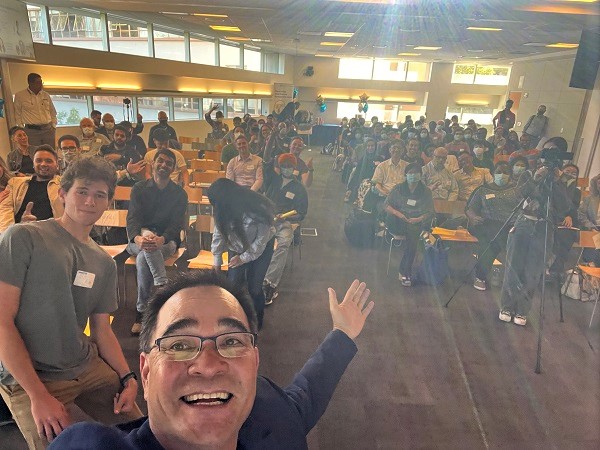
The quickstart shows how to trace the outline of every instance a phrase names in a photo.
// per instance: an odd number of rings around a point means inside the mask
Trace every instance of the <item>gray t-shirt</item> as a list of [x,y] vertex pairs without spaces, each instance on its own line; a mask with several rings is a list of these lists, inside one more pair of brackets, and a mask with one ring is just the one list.
[[[0,238],[0,280],[21,289],[19,309],[15,321],[16,326],[25,344],[37,373],[42,380],[72,380],[84,371],[89,361],[96,353],[95,347],[83,332],[90,314],[109,313],[117,310],[117,276],[115,262],[94,242],[83,243],[77,240],[52,218],[48,220],[14,225],[8,228]],[[0,361],[0,383],[6,385],[17,383]],[[82,287],[87,284],[92,287]]]

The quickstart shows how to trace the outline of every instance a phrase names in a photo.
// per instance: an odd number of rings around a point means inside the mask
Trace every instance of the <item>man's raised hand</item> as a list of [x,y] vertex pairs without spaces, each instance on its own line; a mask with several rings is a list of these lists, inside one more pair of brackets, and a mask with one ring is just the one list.
[[355,279],[347,291],[342,303],[338,303],[336,292],[331,288],[328,289],[330,310],[333,321],[333,328],[340,330],[347,334],[351,339],[355,339],[359,335],[363,328],[366,319],[374,307],[374,301],[367,302],[370,295],[370,290],[366,288],[366,284]]

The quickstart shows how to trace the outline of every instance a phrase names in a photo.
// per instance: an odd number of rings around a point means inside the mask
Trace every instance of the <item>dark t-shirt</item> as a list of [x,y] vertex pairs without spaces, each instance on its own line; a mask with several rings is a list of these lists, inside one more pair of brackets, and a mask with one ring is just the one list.
[[22,158],[21,166],[19,170],[20,173],[27,174],[33,174],[35,173],[32,158],[28,155],[23,155]]
[[45,220],[53,217],[53,214],[50,201],[47,192],[49,180],[43,181],[37,181],[35,176],[30,180],[29,185],[21,206],[15,217],[15,223],[19,223],[28,203],[33,202],[32,214],[39,220]]

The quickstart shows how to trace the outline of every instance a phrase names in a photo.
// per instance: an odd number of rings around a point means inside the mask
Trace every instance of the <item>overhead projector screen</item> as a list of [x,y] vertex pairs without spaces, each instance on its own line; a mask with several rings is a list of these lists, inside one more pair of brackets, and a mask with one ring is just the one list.
[[0,3],[0,58],[10,58],[28,60],[35,60],[32,37],[26,5],[16,0],[2,0]]

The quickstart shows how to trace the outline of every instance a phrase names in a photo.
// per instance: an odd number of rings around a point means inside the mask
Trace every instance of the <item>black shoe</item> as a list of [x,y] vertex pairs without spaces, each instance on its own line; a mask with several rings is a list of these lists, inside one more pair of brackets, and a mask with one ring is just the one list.
[[142,313],[138,311],[136,311],[136,316],[134,324],[132,326],[131,330],[131,334],[134,336],[139,336],[139,335],[141,331]]
[[263,289],[265,296],[265,306],[269,306],[273,303],[273,299],[277,296],[277,292],[276,288],[270,285],[269,283],[265,282],[263,285]]

